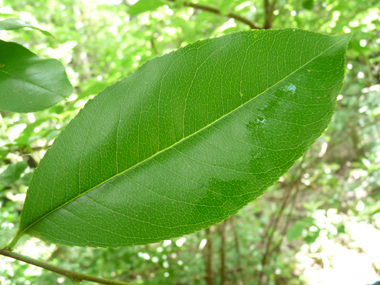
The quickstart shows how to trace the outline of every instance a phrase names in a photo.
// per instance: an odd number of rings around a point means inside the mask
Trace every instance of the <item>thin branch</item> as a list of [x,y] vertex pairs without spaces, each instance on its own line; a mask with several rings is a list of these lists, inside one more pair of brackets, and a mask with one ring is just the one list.
[[214,285],[214,280],[212,264],[212,241],[211,232],[210,228],[206,228],[208,229],[205,229],[207,243],[206,244],[205,260],[206,278],[206,284],[209,285]]
[[151,47],[154,52],[155,55],[159,54],[158,53],[155,43],[154,39],[154,35],[153,34],[150,40]]
[[80,282],[84,280],[94,282],[99,284],[114,285],[132,285],[129,283],[123,282],[106,279],[84,274],[71,271],[52,265],[46,262],[41,261],[19,254],[5,248],[0,250],[0,255],[2,255],[13,258],[20,261],[57,273],[64,276],[68,278],[74,282]]
[[[270,255],[271,251],[271,247],[274,235],[278,225],[280,219],[284,210],[287,205],[288,200],[293,189],[293,187],[297,185],[301,179],[302,175],[299,175],[297,179],[291,182],[287,187],[285,191],[284,197],[280,209],[275,216],[273,224],[272,223],[273,228],[269,235],[264,254],[261,261],[262,268],[266,268]],[[263,280],[263,270],[261,270],[258,274],[258,284],[261,285]]]
[[272,4],[271,2],[270,4],[269,0],[264,0],[265,18],[264,30],[265,29],[269,29],[272,27],[273,19],[274,14],[273,13],[275,9],[276,3],[277,5],[277,0],[273,0]]
[[[185,3],[184,1],[183,6],[191,7],[197,9],[199,9],[213,13],[218,15],[222,15],[222,14],[219,9],[207,6],[201,4],[197,4],[186,2]],[[231,18],[232,18],[247,25],[252,29],[263,29],[259,27],[253,22],[252,22],[245,18],[233,13],[230,13],[224,16]],[[168,0],[166,1],[174,2],[177,0]]]
[[240,245],[240,241],[239,236],[236,229],[234,221],[235,221],[235,215],[234,215],[228,220],[230,221],[230,225],[232,229],[235,244],[235,248],[237,259],[236,265],[237,271],[236,269],[237,274],[235,274],[238,279],[240,274],[241,270],[241,262]]
[[[285,194],[283,198],[283,202],[280,209],[271,221],[267,229],[263,240],[269,239],[267,243],[266,247],[261,263],[263,268],[265,268],[269,259],[270,255],[277,252],[282,243],[282,241],[272,248],[271,249],[271,245],[273,238],[274,233],[277,228],[280,217],[281,217],[286,205],[292,191],[293,187],[295,188],[295,192],[292,197],[290,212],[288,215],[288,220],[296,201],[297,196],[299,192],[299,185],[303,176],[303,171],[304,170],[300,169],[298,175],[298,179],[294,180],[288,185],[286,185],[286,190]],[[322,157],[319,157],[313,161],[307,168],[312,170],[322,159]],[[258,284],[262,284],[263,271],[260,271],[257,278],[259,283]],[[333,150],[337,144],[331,144],[326,151],[325,155]],[[282,237],[286,233],[288,225],[289,225],[287,220],[284,231],[282,231]],[[304,155],[301,161],[300,166],[305,159],[306,155]],[[272,227],[273,227],[272,231],[268,234]]]
[[[300,191],[299,187],[299,183],[298,183],[295,188],[295,191],[292,198],[290,209],[287,216],[285,225],[283,229],[281,234],[283,237],[285,236],[287,232],[289,227],[292,214],[293,210],[295,206],[298,194]],[[270,253],[270,255],[274,255],[277,256],[280,249],[282,245],[284,238],[281,238],[277,245],[274,247]]]
[[226,273],[225,275],[226,269],[226,240],[225,229],[227,220],[225,220],[220,224],[219,223],[218,228],[219,234],[221,238],[220,252],[221,264],[221,268],[220,272],[221,278],[220,285],[224,285],[226,281]]

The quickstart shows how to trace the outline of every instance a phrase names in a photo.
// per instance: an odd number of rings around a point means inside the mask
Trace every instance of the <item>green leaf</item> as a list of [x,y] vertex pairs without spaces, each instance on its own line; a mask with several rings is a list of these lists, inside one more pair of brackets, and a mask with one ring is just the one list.
[[68,79],[63,65],[57,59],[42,59],[24,47],[16,43],[0,41],[0,109],[15,112],[32,112],[41,110],[52,106],[72,94],[73,88]]
[[298,220],[298,224],[301,224],[305,226],[303,227],[308,227],[314,225],[315,221],[314,218],[310,217],[305,218],[300,220]]
[[16,233],[16,228],[1,228],[0,233],[0,247],[1,249],[7,245],[11,240]]
[[157,0],[140,0],[129,8],[128,13],[132,15],[137,15],[145,12],[154,10],[157,8],[166,4],[168,4],[163,1]]
[[312,10],[314,5],[314,0],[304,0],[302,5],[303,7],[304,8],[310,10]]
[[22,176],[24,177],[22,177],[17,181],[23,185],[28,186],[29,186],[30,181],[32,177],[33,173],[27,173]]
[[0,147],[0,161],[2,161],[5,157],[6,159],[6,157],[10,151],[7,147],[6,149],[4,145],[1,149]]
[[54,130],[50,132],[46,135],[46,141],[47,143],[56,138],[61,132],[61,130]]
[[351,35],[330,36],[300,30],[284,29],[239,32],[216,38],[196,42],[176,51],[149,61],[128,77],[107,88],[87,104],[54,142],[35,171],[25,201],[18,233],[10,246],[14,246],[20,236],[26,233],[51,242],[69,245],[115,247],[150,243],[181,236],[213,225],[227,218],[260,195],[293,165],[296,160],[310,147],[328,126],[336,106],[336,98],[342,85],[345,63],[345,50]]
[[318,238],[321,231],[319,228],[317,231],[313,232],[309,232],[307,236],[304,239],[304,241],[308,244],[314,243],[317,239]]
[[287,231],[286,237],[287,236],[287,241],[292,241],[301,235],[303,230],[305,227],[302,225],[297,224],[293,226]]
[[12,184],[18,180],[27,167],[27,163],[24,161],[20,162],[19,162],[11,164],[0,174],[0,184],[7,185],[8,185]]
[[78,95],[78,98],[83,98],[90,95],[96,95],[101,91],[107,87],[107,85],[106,83],[97,81],[93,82],[90,81],[86,89]]
[[14,18],[11,18],[0,21],[0,30],[14,30],[22,28],[29,28],[37,30],[44,34],[44,35],[54,37],[52,34],[45,30],[43,30],[28,23],[22,20]]
[[30,148],[30,147],[28,144],[28,140],[35,134],[34,131],[35,128],[39,127],[51,117],[48,116],[41,116],[39,119],[32,123],[29,123],[25,129],[22,132],[18,138],[14,140],[20,147],[24,147],[26,146]]
[[345,226],[344,225],[340,225],[337,229],[337,233],[342,234],[346,232]]

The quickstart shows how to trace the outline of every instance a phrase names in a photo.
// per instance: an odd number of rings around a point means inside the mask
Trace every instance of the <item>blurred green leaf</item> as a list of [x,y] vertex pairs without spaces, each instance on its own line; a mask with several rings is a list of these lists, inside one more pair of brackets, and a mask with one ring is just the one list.
[[3,147],[1,148],[0,149],[0,161],[4,159],[10,151],[9,150],[9,149]]
[[16,43],[0,41],[0,109],[15,112],[32,112],[44,109],[52,106],[72,94],[73,88],[68,79],[63,65],[57,59],[42,59],[24,47]]
[[29,172],[31,173],[27,173],[22,176],[22,177],[17,181],[23,185],[28,186],[29,186],[30,181],[32,177],[33,173]]
[[293,226],[288,230],[286,235],[289,242],[292,241],[300,236],[305,227],[302,225],[297,224]]
[[346,230],[344,225],[340,225],[337,229],[337,233],[341,234],[345,233]]
[[318,238],[320,233],[320,229],[316,230],[318,231],[313,232],[309,232],[308,234],[304,239],[304,241],[308,244],[314,243],[317,239]]
[[163,1],[159,0],[139,0],[138,2],[133,5],[129,8],[128,13],[132,15],[137,15],[145,12],[154,10],[157,8],[166,4],[168,4]]
[[377,56],[369,59],[372,64],[374,64],[380,62],[380,56]]
[[304,225],[306,227],[312,226],[314,223],[314,218],[310,217],[309,217],[302,219],[298,221],[298,223]]
[[310,10],[312,10],[314,5],[314,0],[304,0],[302,5],[303,7],[304,8]]
[[14,235],[16,234],[17,228],[15,227],[13,228],[9,228],[3,229],[5,228],[0,228],[0,247],[1,249],[9,243]]
[[29,28],[37,30],[44,34],[44,35],[54,37],[52,34],[45,30],[43,30],[32,25],[31,24],[19,19],[14,18],[10,18],[2,21],[0,21],[0,30],[14,30],[22,28]]
[[51,116],[41,115],[35,122],[27,124],[27,126],[19,136],[19,137],[14,140],[15,143],[22,148],[26,147],[30,149],[30,144],[29,146],[30,139],[31,137],[35,137],[36,133],[33,131],[37,128],[40,128],[42,124],[48,120],[53,118],[53,116]]
[[21,161],[23,162],[17,162],[9,165],[0,175],[0,184],[7,185],[13,184],[15,182],[19,179],[22,173],[24,172],[28,165],[25,161]]
[[61,130],[54,130],[50,132],[49,132],[46,137],[46,141],[47,143],[56,138],[61,132]]
[[97,81],[90,81],[84,88],[85,90],[79,94],[78,93],[78,98],[81,98],[86,97],[90,95],[96,95],[103,90],[108,86],[106,83]]

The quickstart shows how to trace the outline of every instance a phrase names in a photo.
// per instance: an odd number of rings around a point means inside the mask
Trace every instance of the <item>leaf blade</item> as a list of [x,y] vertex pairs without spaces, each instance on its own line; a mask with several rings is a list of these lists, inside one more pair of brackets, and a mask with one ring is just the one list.
[[63,100],[72,94],[73,88],[67,77],[64,67],[57,59],[42,59],[24,47],[16,43],[0,41],[0,86],[1,90],[0,103],[0,109],[7,111],[18,112],[33,112],[48,108]]
[[[331,37],[302,31],[280,30],[276,31],[244,32],[195,43],[161,58],[153,60],[125,79],[107,88],[85,107],[55,142],[35,172],[22,215],[20,235],[25,232],[50,241],[72,245],[121,246],[146,243],[179,236],[204,228],[225,219],[256,198],[291,166],[327,127],[335,107],[335,100],[342,83],[344,67],[344,51],[350,36]],[[299,40],[310,41],[306,36],[314,37],[312,48],[307,54],[300,56],[298,50]],[[316,74],[333,62],[339,73],[334,70],[316,78],[311,71]],[[277,61],[269,62],[269,57],[282,52],[281,65]],[[272,66],[282,69],[275,74],[268,78]],[[47,186],[42,184],[42,176],[52,177]],[[39,208],[35,207],[39,197],[42,201]],[[72,158],[66,158],[69,148]],[[322,91],[313,87],[323,86]],[[92,218],[85,213],[94,213]]]

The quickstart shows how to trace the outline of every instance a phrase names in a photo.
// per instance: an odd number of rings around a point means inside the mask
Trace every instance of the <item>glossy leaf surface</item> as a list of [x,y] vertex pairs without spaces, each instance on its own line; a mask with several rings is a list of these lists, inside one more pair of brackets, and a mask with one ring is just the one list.
[[32,112],[48,108],[63,100],[72,94],[73,88],[67,77],[64,67],[57,59],[42,59],[24,47],[16,43],[10,42],[0,41],[0,110],[16,112]]
[[111,247],[150,243],[191,233],[222,221],[262,194],[264,190],[284,174],[321,134],[330,122],[344,75],[345,51],[350,35],[329,36],[300,30],[287,29],[241,32],[197,42],[146,63],[130,76],[107,88],[86,105],[56,140],[34,173],[23,209],[19,231],[12,245],[25,233],[52,242],[70,245]]
[[45,30],[43,30],[28,23],[22,20],[14,18],[11,18],[0,21],[0,30],[14,30],[22,28],[28,28],[37,30],[44,34],[44,35],[54,37],[52,34]]

